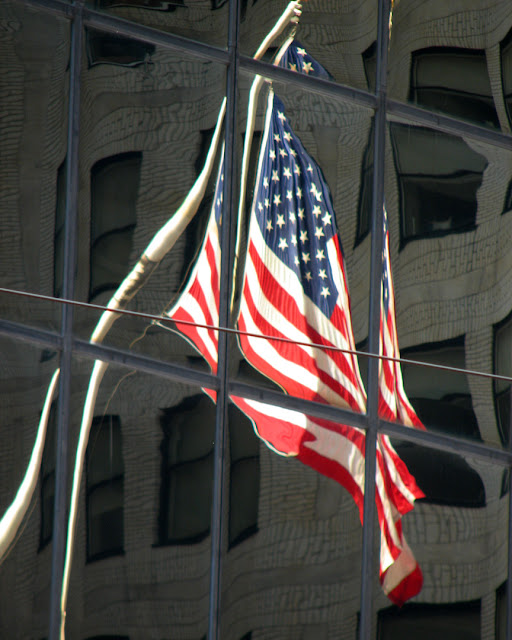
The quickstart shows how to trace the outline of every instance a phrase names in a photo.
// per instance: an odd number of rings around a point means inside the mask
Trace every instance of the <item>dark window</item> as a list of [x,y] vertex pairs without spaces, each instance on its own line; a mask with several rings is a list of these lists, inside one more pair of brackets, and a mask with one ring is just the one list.
[[[402,369],[405,390],[419,417],[427,428],[442,431],[454,436],[481,440],[479,429],[473,408],[471,395],[466,374],[451,371],[437,370],[433,376],[433,369],[403,362]],[[416,347],[402,350],[402,358],[461,369],[465,369],[465,356],[464,335],[451,340],[439,343],[429,343]]]
[[258,526],[259,474],[259,440],[249,419],[233,405],[229,405],[230,471],[229,544],[231,548],[257,532]]
[[137,66],[143,64],[151,64],[151,57],[155,49],[154,45],[149,44],[128,38],[92,30],[87,30],[86,35],[86,42],[88,62],[90,67],[99,64],[112,64],[122,66]]
[[57,401],[54,401],[51,405],[41,465],[41,508],[40,531],[40,539],[39,548],[42,549],[49,543],[52,537],[53,528],[55,485],[56,443],[57,413]]
[[118,7],[126,7],[141,8],[151,10],[157,10],[161,11],[174,12],[177,8],[186,6],[184,0],[96,0],[96,6],[99,8],[108,9]]
[[368,234],[371,226],[371,219],[373,196],[374,136],[374,120],[372,120],[367,143],[364,151],[361,169],[360,189],[359,196],[356,239],[356,244],[362,241]]
[[[454,436],[481,440],[466,375],[462,373],[440,370],[436,370],[434,376],[431,368],[405,363],[401,363],[405,390],[419,417],[428,430],[439,430]],[[394,446],[425,494],[425,503],[475,508],[483,507],[486,503],[485,488],[479,475],[464,458],[455,454],[430,449],[427,456],[423,448],[402,441]],[[450,341],[426,344],[416,348],[402,351],[403,358],[463,369],[465,365],[464,336]]]
[[401,245],[414,238],[441,236],[450,233],[473,230],[476,225],[477,195],[487,163],[485,158],[471,149],[461,138],[420,127],[391,123],[390,130],[399,189],[401,222]]
[[495,622],[495,636],[496,640],[505,640],[506,636],[507,601],[507,595],[506,582],[496,589]]
[[118,416],[107,415],[93,419],[87,451],[87,551],[87,560],[93,560],[112,555],[123,553],[124,543],[123,509],[124,495],[124,469],[122,452],[121,425]]
[[57,173],[56,186],[56,204],[55,215],[54,238],[54,274],[53,295],[59,298],[62,294],[64,259],[64,234],[65,212],[66,190],[66,160],[60,166]]
[[512,125],[512,30],[510,30],[508,34],[502,42],[500,47],[501,59],[501,76],[504,99],[509,121]]
[[480,614],[481,606],[480,601],[471,601],[449,604],[407,604],[400,608],[394,607],[389,609],[381,610],[378,615],[378,625],[377,636],[378,640],[409,640],[413,638],[417,640],[468,640],[480,640]]
[[164,434],[161,447],[162,459],[162,474],[160,512],[159,517],[159,544],[189,544],[199,542],[209,535],[211,517],[214,437],[215,433],[215,406],[206,395],[196,395],[186,399],[179,405],[163,411],[161,417],[161,424]]
[[508,212],[508,211],[512,210],[512,180],[508,185],[504,203],[503,214]]
[[377,53],[377,45],[374,41],[369,48],[362,53],[364,67],[367,83],[368,88],[371,92],[375,92],[376,82],[376,75]]
[[451,115],[483,125],[499,128],[499,122],[493,99],[486,59],[485,51],[460,48],[435,47],[413,52],[411,64],[410,100],[418,105],[445,112]]
[[[494,326],[494,373],[500,375],[512,377],[512,314],[510,314],[501,322]],[[501,440],[504,446],[508,445],[510,436],[510,404],[512,400],[511,393],[511,385],[508,381],[494,380],[494,392],[495,408],[498,427]]]
[[113,156],[97,162],[91,169],[91,239],[90,262],[90,282],[89,301],[103,291],[115,290],[128,274],[133,241],[133,236],[136,224],[136,213],[142,158],[140,151]]

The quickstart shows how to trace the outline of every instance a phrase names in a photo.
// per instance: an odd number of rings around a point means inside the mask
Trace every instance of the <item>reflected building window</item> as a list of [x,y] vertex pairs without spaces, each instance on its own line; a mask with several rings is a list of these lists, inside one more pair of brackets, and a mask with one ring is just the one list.
[[[512,377],[512,314],[509,314],[503,321],[494,326],[494,373],[500,375]],[[504,446],[507,446],[510,440],[510,421],[511,413],[510,409],[511,397],[511,385],[508,381],[494,380],[494,398],[497,423],[500,437]]]
[[89,67],[101,64],[110,64],[120,66],[134,67],[143,64],[151,64],[151,57],[155,50],[155,46],[144,42],[116,35],[89,29],[86,32],[86,48]]
[[506,582],[502,583],[496,591],[495,621],[495,634],[496,640],[506,640],[506,629],[507,607],[507,595]]
[[172,12],[181,7],[185,7],[185,0],[96,0],[96,7],[102,9],[108,9],[120,7],[127,7],[161,11]]
[[433,47],[413,52],[411,62],[410,101],[427,108],[445,112],[456,117],[471,121],[477,124],[499,128],[499,122],[493,98],[487,66],[485,51],[461,48]]
[[480,621],[481,605],[480,601],[470,601],[448,604],[407,604],[400,608],[395,607],[379,611],[378,616],[377,636],[378,640],[409,640],[413,638],[417,640],[468,640],[480,640]]
[[512,28],[500,45],[501,68],[501,74],[502,86],[505,104],[510,124],[512,125]]
[[65,219],[66,187],[66,161],[64,160],[57,171],[56,186],[56,203],[54,233],[54,270],[53,293],[54,297],[61,297],[63,284],[64,254],[64,245],[65,239],[64,235]]
[[57,410],[57,401],[54,401],[51,405],[41,465],[40,481],[41,499],[40,535],[39,550],[43,549],[52,540],[54,509],[55,486],[56,448]]
[[124,492],[124,470],[120,420],[118,416],[107,415],[94,418],[90,432],[86,463],[87,475],[86,483],[87,489],[86,498],[87,520],[87,560],[89,561],[112,555],[122,554],[124,550],[124,533],[123,514]]
[[503,211],[502,213],[504,214],[512,210],[512,180],[508,185],[506,194],[505,199]]
[[[405,390],[419,417],[428,430],[439,430],[453,436],[481,440],[480,432],[473,408],[471,394],[465,374],[439,370],[433,376],[431,368],[410,364],[403,362],[402,369]],[[423,501],[431,504],[448,505],[470,508],[480,508],[486,505],[485,487],[478,472],[470,466],[464,458],[455,454],[432,449],[426,457],[424,448],[400,441],[395,447],[425,494]],[[464,336],[450,341],[430,344],[403,351],[402,358],[465,369]]]
[[363,62],[368,89],[372,92],[375,92],[376,84],[376,76],[377,54],[377,43],[373,42],[362,54]]
[[115,290],[128,274],[130,265],[130,256],[132,249],[134,232],[136,225],[136,212],[142,160],[142,152],[132,152],[109,157],[97,162],[91,169],[91,232],[89,301],[104,291]]
[[232,404],[228,409],[229,421],[230,461],[229,492],[229,547],[235,546],[258,531],[258,510],[260,471],[259,460],[259,440],[249,419]]
[[163,410],[160,419],[163,432],[163,438],[161,446],[162,464],[159,523],[159,544],[190,544],[199,542],[209,535],[211,516],[215,427],[215,406],[206,395],[201,394],[186,398],[178,406]]
[[471,231],[476,228],[477,193],[482,181],[487,162],[485,158],[471,149],[461,138],[420,127],[391,123],[390,131],[399,190],[401,225],[401,245],[414,238],[441,236],[451,233]]
[[363,155],[361,170],[360,188],[359,195],[357,223],[356,241],[356,245],[362,241],[370,232],[373,196],[374,155],[374,119],[372,118],[368,139]]
[[[433,376],[431,368],[402,362],[402,370],[405,390],[419,417],[428,428],[442,431],[454,436],[481,440],[480,432],[473,408],[472,399],[466,374],[451,371],[437,370]],[[461,369],[465,369],[465,336],[460,337],[439,343],[429,343],[408,349],[402,349],[402,358]]]

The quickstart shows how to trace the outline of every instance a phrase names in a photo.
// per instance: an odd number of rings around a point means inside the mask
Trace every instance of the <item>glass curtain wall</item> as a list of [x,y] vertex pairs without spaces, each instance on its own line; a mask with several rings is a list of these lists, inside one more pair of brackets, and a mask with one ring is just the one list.
[[218,640],[444,638],[512,640],[511,539],[512,227],[511,2],[369,0],[353,3],[321,0],[4,0],[0,7],[0,45],[4,69],[0,81],[0,435],[0,637],[61,640],[128,639]]

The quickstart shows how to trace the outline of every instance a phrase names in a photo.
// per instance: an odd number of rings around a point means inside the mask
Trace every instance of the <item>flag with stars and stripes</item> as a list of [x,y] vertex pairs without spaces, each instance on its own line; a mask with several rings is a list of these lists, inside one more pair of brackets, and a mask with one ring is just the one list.
[[384,245],[382,263],[381,303],[380,322],[380,354],[385,358],[379,360],[379,416],[390,421],[397,421],[407,426],[424,429],[423,425],[419,419],[410,403],[404,390],[400,364],[396,359],[400,358],[397,335],[395,315],[394,292],[390,260],[389,235],[386,209],[383,213],[384,237]]
[[[329,190],[321,171],[290,127],[281,101],[270,91],[249,227],[249,238],[238,323],[240,347],[246,359],[259,371],[281,386],[290,395],[341,407],[362,413],[366,406],[366,397],[355,354],[332,349],[355,350],[343,256]],[[284,455],[292,456],[346,486],[363,514],[365,434],[362,430],[247,399],[232,399],[251,419],[259,436],[274,450]],[[385,436],[379,434],[377,448],[376,503],[381,533],[380,574],[384,590],[393,602],[400,604],[418,593],[422,584],[421,572],[402,534],[401,516],[413,508],[415,499],[424,496]]]
[[[175,304],[164,314],[176,322],[177,328],[209,363],[213,374],[217,374],[218,352],[218,331],[212,328],[218,326],[219,322],[220,262],[220,237],[222,218],[223,190],[224,180],[224,148],[221,154],[221,160],[216,183],[214,197],[203,243],[199,255],[191,272],[187,283]],[[206,393],[214,400],[216,396],[215,392],[205,389]],[[179,323],[183,321],[190,324]]]

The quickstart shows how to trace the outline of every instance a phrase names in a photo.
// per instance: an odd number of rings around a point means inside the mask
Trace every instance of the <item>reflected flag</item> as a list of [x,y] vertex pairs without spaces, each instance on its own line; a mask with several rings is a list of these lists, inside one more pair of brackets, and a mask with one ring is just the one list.
[[[366,397],[355,354],[334,349],[355,350],[343,256],[329,190],[321,171],[290,127],[281,101],[270,92],[250,222],[244,281],[238,322],[240,347],[246,359],[259,371],[281,386],[290,395],[338,406],[361,413],[365,411]],[[234,402],[251,418],[258,434],[272,449],[286,456],[293,456],[343,485],[350,492],[363,515],[365,434],[362,430],[250,400],[233,398]],[[384,590],[393,601],[400,604],[417,594],[422,584],[421,573],[402,533],[401,516],[413,508],[415,499],[423,495],[386,437],[379,435],[377,446],[376,503],[381,534],[380,573]]]

